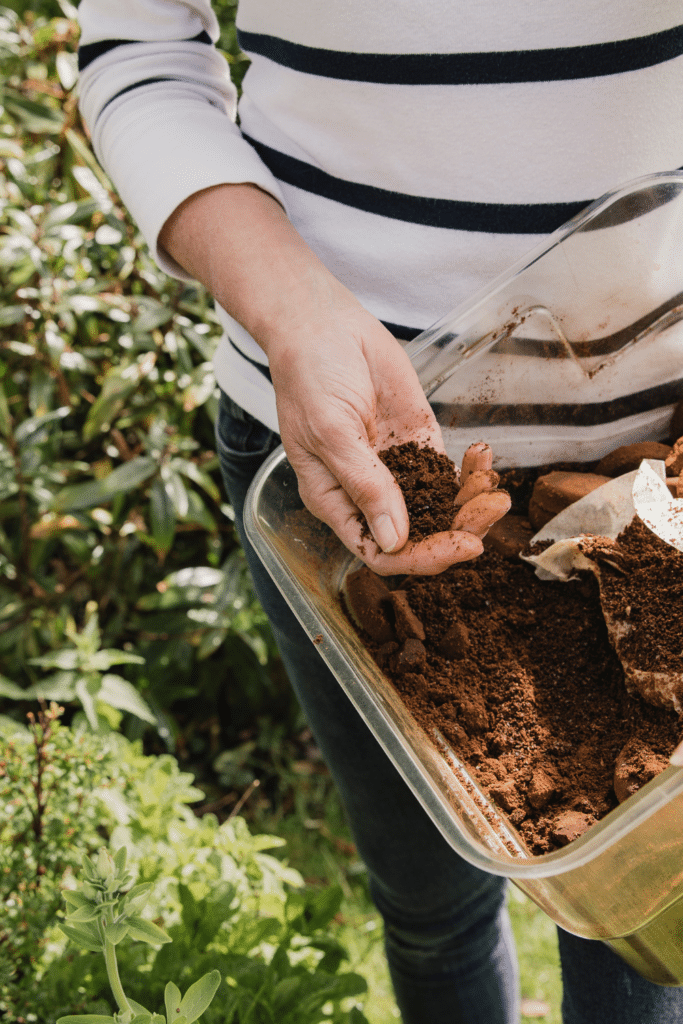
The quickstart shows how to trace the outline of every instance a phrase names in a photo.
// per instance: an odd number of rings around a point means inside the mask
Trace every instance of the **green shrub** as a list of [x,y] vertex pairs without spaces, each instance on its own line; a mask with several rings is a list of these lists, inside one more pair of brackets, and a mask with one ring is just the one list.
[[116,948],[121,981],[127,996],[143,1006],[162,1006],[168,981],[184,991],[210,971],[218,970],[226,981],[204,1019],[210,1024],[277,1020],[278,1024],[364,1021],[359,1009],[343,1002],[365,991],[365,982],[357,975],[340,970],[348,955],[329,928],[342,900],[340,888],[306,889],[299,874],[270,852],[284,844],[275,836],[251,834],[244,820],[236,816],[220,824],[213,814],[196,815],[189,806],[204,796],[171,755],[150,756],[119,734],[98,735],[61,726],[61,709],[54,705],[23,729],[0,723],[0,904],[3,912],[0,933],[0,1011],[9,1019],[52,1024],[57,1016],[113,1013],[107,966],[94,950],[80,949],[65,937],[79,938],[58,910],[65,895],[73,912],[79,889],[76,878],[84,855],[94,855],[104,841],[126,861],[137,886],[142,884],[150,911],[136,910],[151,926],[165,930],[173,943],[158,948],[136,941],[121,942]]
[[[218,395],[210,364],[220,329],[210,300],[200,287],[170,279],[155,266],[140,235],[93,156],[78,118],[75,94],[77,26],[72,16],[47,17],[27,12],[24,20],[0,7],[0,52],[3,62],[0,119],[0,669],[0,710],[19,721],[40,695],[86,713],[92,728],[103,727],[102,715],[132,738],[146,732],[157,748],[175,750],[191,703],[193,720],[219,719],[219,748],[236,744],[242,731],[264,715],[290,725],[299,720],[296,704],[280,673],[268,624],[255,598],[221,487],[212,434]],[[118,650],[126,664],[116,673],[63,668],[92,628],[101,652]],[[215,739],[195,730],[185,747],[196,762],[215,754]],[[235,63],[240,61],[228,0],[224,0],[225,45]]]

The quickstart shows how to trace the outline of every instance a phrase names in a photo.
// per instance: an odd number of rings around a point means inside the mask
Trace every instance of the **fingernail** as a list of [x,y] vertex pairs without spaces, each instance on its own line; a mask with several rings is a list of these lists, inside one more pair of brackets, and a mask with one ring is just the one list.
[[372,533],[375,540],[384,553],[391,553],[395,548],[398,542],[398,534],[390,516],[386,513],[378,516],[372,526]]
[[670,763],[677,767],[683,767],[683,743],[681,743],[673,752],[670,757]]

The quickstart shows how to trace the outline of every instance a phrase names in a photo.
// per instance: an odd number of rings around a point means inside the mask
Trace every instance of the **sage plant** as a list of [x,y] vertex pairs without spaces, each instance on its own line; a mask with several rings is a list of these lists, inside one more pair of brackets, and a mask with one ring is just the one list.
[[114,1016],[94,1014],[62,1016],[56,1024],[167,1024],[193,1024],[209,1006],[221,982],[220,971],[213,970],[191,985],[183,996],[174,981],[167,982],[164,994],[166,1015],[152,1012],[126,995],[120,978],[115,947],[126,938],[157,946],[171,941],[170,936],[153,922],[140,916],[152,887],[151,883],[142,883],[129,888],[134,880],[126,869],[126,849],[122,846],[112,857],[105,848],[101,848],[94,862],[88,855],[83,857],[83,876],[79,889],[63,893],[68,910],[65,921],[59,926],[65,935],[81,949],[103,953],[110,986],[119,1010]]

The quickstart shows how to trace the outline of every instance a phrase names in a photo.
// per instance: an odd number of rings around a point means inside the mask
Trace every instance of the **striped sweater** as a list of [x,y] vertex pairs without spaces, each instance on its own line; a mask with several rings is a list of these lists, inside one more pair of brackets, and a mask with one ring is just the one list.
[[[181,278],[185,274],[157,245],[158,232],[171,212],[193,192],[224,182],[253,182],[278,198],[297,229],[325,264],[399,338],[407,341],[514,263],[541,239],[610,188],[639,176],[683,166],[683,0],[366,0],[240,0],[237,22],[239,44],[251,60],[238,109],[227,63],[214,47],[219,28],[208,0],[80,0],[80,104],[97,155],[165,270]],[[239,324],[219,308],[225,332],[214,363],[220,387],[271,428],[277,429],[275,403],[263,352]]]

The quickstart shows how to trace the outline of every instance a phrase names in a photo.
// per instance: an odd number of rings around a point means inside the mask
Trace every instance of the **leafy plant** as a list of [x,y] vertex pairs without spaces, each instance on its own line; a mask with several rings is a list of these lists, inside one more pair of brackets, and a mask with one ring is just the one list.
[[102,847],[95,862],[83,856],[83,881],[78,889],[65,892],[64,897],[69,910],[61,929],[69,939],[82,949],[103,953],[109,982],[120,1011],[113,1016],[95,1015],[69,1015],[58,1018],[57,1024],[166,1024],[166,1018],[178,1024],[194,1024],[209,1006],[221,981],[218,970],[210,971],[189,987],[183,997],[173,980],[166,984],[164,995],[167,1016],[149,1011],[126,995],[119,975],[116,948],[126,937],[155,946],[171,941],[170,936],[156,924],[140,916],[152,888],[150,882],[128,888],[134,879],[126,871],[126,849],[122,846],[113,857]]
[[22,1000],[22,993],[33,986],[35,966],[51,942],[50,928],[61,901],[60,883],[79,864],[82,853],[95,850],[101,843],[102,806],[92,799],[92,793],[109,778],[113,768],[113,748],[82,732],[74,733],[59,724],[63,709],[54,704],[35,715],[29,712],[29,729],[7,719],[0,723],[0,962],[5,966],[0,975],[0,1015]]
[[[209,768],[216,743],[216,719],[222,747],[239,741],[239,733],[266,713],[290,725],[299,719],[295,701],[283,682],[267,621],[254,596],[227,506],[223,500],[213,438],[217,393],[211,362],[220,329],[212,304],[202,288],[168,278],[155,266],[140,235],[93,156],[78,117],[75,93],[77,28],[71,3],[14,4],[16,11],[0,7],[0,51],[3,61],[0,119],[0,669],[0,710],[18,720],[41,694],[85,713],[91,728],[121,727],[132,737],[147,731],[151,743],[173,751],[181,744]],[[85,670],[83,652],[74,660],[79,636],[85,643],[91,630],[99,631],[99,659],[119,651],[119,672]],[[235,66],[244,63],[235,39],[233,0],[221,0],[219,13],[226,29],[220,43]],[[206,733],[195,726],[195,715],[210,724]]]
[[[112,1006],[110,977],[114,964],[92,954],[109,950],[102,940],[102,928],[116,948],[117,973],[130,1006],[162,1005],[168,979],[184,992],[212,970],[227,979],[219,1000],[205,1011],[207,1024],[269,1020],[274,1007],[288,1021],[284,991],[296,991],[296,1003],[306,1008],[296,1024],[362,1022],[358,1008],[343,1003],[366,990],[359,975],[341,970],[349,955],[334,933],[341,895],[339,888],[307,889],[300,874],[270,852],[284,845],[276,836],[252,834],[243,818],[233,816],[221,824],[212,813],[195,814],[191,808],[205,796],[172,755],[147,755],[118,733],[97,734],[60,725],[62,709],[54,705],[30,721],[28,730],[9,720],[0,721],[0,959],[0,1016],[52,1024],[57,1016],[111,1016],[122,1012],[120,999]],[[117,852],[115,870],[91,860],[104,843]],[[78,886],[74,880],[84,862],[87,876],[98,875],[97,885],[88,877]],[[70,912],[61,921],[57,910],[65,898]],[[163,932],[173,941],[161,943]]]

